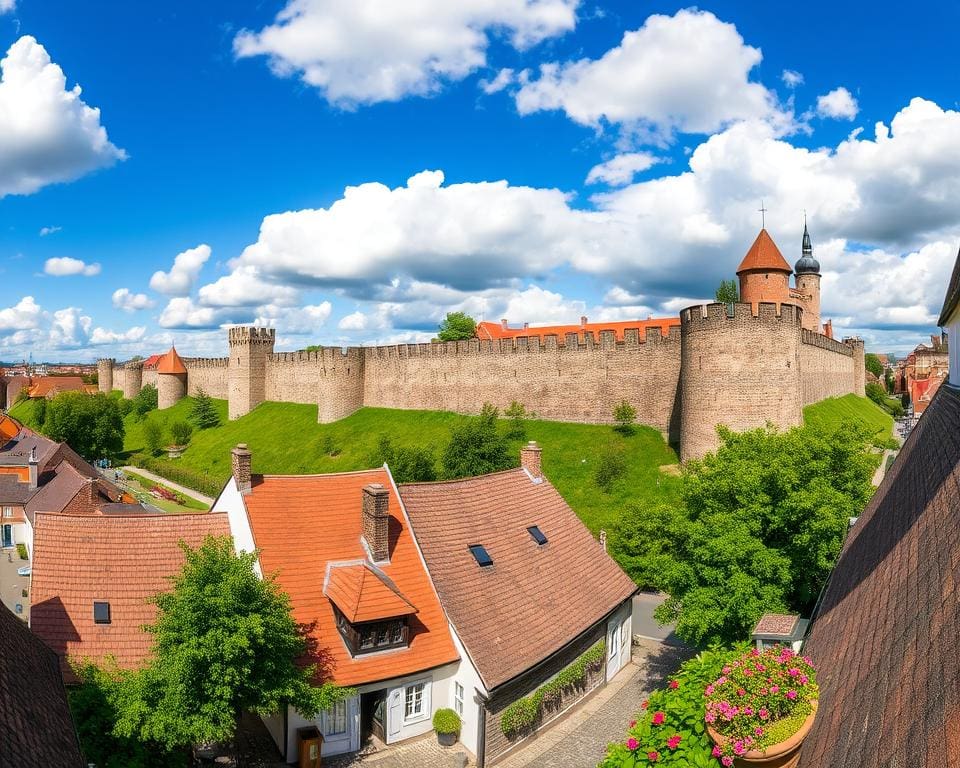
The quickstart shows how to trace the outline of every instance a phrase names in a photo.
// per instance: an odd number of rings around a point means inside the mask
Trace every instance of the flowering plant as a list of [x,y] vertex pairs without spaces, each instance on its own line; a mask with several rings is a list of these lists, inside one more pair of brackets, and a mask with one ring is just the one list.
[[789,738],[799,730],[818,697],[814,668],[809,658],[799,656],[787,647],[776,646],[762,651],[755,649],[724,665],[719,676],[705,688],[706,707],[704,719],[713,730],[726,738],[714,746],[713,755],[718,758],[723,766],[732,766],[734,757],[752,750],[760,750]]

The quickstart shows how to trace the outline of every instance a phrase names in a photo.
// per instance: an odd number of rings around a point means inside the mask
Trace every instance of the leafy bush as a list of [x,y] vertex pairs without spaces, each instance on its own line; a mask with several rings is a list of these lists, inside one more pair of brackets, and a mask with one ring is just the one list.
[[429,449],[422,447],[407,447],[395,448],[389,436],[384,434],[380,436],[373,461],[375,465],[388,465],[394,478],[398,483],[419,482],[427,482],[435,480],[437,476],[434,455]]
[[461,720],[458,714],[454,710],[447,708],[439,708],[435,713],[433,717],[432,723],[434,731],[440,734],[454,734],[459,733],[461,726]]
[[158,395],[157,388],[151,384],[147,384],[142,387],[140,391],[132,400],[132,409],[139,417],[143,417],[149,412],[158,408]]
[[145,445],[150,454],[155,455],[160,452],[163,444],[163,430],[161,426],[157,421],[150,419],[144,423],[142,431]]
[[19,556],[21,560],[25,560],[29,559],[28,551],[26,545],[21,542],[17,542],[16,546]]
[[35,423],[42,427],[44,424],[46,418],[47,408],[47,400],[44,398],[39,398],[35,401],[34,410],[34,417]]
[[183,446],[187,445],[191,437],[193,431],[193,427],[185,421],[176,421],[170,425],[169,430],[173,446]]
[[627,464],[624,450],[619,446],[609,444],[602,450],[594,475],[594,479],[598,487],[607,492],[611,491],[614,481],[624,474],[627,468]]
[[47,404],[43,430],[47,436],[58,442],[65,442],[85,459],[91,461],[102,458],[115,458],[123,451],[124,425],[116,400],[102,393],[91,395],[79,391],[61,392]]
[[448,479],[481,475],[506,469],[516,465],[517,461],[509,452],[505,438],[497,430],[498,409],[489,403],[485,403],[479,415],[466,418],[462,424],[453,429],[450,440],[442,456],[443,476]]
[[726,765],[727,761],[752,749],[762,750],[793,735],[812,710],[812,703],[819,697],[814,670],[809,659],[800,657],[789,648],[778,646],[761,651],[756,648],[723,666],[720,675],[705,688],[706,703],[704,720],[727,739],[712,751]]
[[613,414],[614,421],[618,424],[615,429],[625,435],[632,434],[634,427],[633,427],[636,417],[636,409],[623,399],[615,408]]
[[508,421],[508,426],[505,435],[509,440],[524,440],[526,437],[526,420],[528,416],[525,406],[517,401],[513,401],[509,407],[505,410],[504,415]]
[[541,715],[544,705],[553,706],[559,703],[565,691],[584,686],[589,675],[602,667],[605,656],[605,643],[601,640],[589,649],[572,663],[560,671],[556,677],[537,689],[531,694],[514,702],[503,710],[500,723],[502,732],[509,738],[530,729]]
[[194,400],[191,411],[191,418],[196,426],[200,429],[205,429],[219,426],[220,419],[211,397],[201,388],[198,387],[194,395]]
[[598,768],[631,768],[651,765],[684,768],[719,768],[712,754],[712,742],[706,731],[704,691],[707,685],[716,680],[725,664],[745,651],[746,646],[740,646],[737,650],[711,649],[684,663],[665,689],[656,690],[642,705],[642,710],[631,724],[625,741],[609,745],[606,756]]
[[331,457],[337,457],[341,452],[339,447],[336,443],[332,435],[326,434],[323,438],[321,444],[321,449],[324,454]]

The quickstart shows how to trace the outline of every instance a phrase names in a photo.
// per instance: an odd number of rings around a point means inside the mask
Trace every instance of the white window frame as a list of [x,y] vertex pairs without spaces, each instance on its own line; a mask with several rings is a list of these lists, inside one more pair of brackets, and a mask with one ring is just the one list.
[[[404,723],[409,723],[424,719],[430,714],[426,710],[427,690],[430,680],[418,680],[410,683],[404,686],[404,714],[403,719]],[[419,703],[419,709],[411,710],[411,703],[415,704]],[[419,701],[417,698],[416,690],[419,686]],[[413,695],[411,699],[411,692]]]
[[[346,735],[349,729],[348,716],[348,701],[345,699],[335,703],[323,713],[323,733],[325,737],[338,737]],[[338,721],[340,717],[342,707],[342,729],[337,729]]]
[[458,715],[462,716],[464,711],[464,688],[456,679],[454,682],[454,709]]
[[3,506],[3,518],[13,518],[13,508],[10,506]]

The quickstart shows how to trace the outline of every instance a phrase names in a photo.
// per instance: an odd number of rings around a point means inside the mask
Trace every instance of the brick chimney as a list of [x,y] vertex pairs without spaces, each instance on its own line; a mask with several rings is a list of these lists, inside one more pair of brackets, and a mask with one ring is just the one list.
[[36,446],[32,447],[28,462],[29,474],[29,488],[32,490],[38,488],[38,471],[39,465],[36,453]]
[[100,505],[99,492],[97,478],[87,478],[87,501],[89,505],[89,512],[95,512]]
[[535,481],[542,478],[541,463],[541,449],[535,441],[531,441],[521,448],[521,466],[528,471]]
[[585,327],[588,321],[588,320],[587,316],[581,316],[580,321],[580,323],[581,327]]
[[506,319],[501,319],[500,321],[501,327],[502,329],[507,330],[508,328],[508,320]]
[[363,538],[366,543],[374,563],[389,562],[390,557],[389,546],[389,492],[382,484],[373,483],[365,486],[362,490],[362,524]]
[[246,443],[239,443],[231,452],[232,473],[241,495],[249,495],[252,489],[251,472],[251,453],[248,449]]

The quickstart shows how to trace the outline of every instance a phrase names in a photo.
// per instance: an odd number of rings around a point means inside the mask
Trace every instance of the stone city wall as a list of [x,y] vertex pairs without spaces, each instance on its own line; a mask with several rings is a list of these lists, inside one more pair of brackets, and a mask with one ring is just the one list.
[[188,386],[187,395],[194,396],[200,388],[209,396],[218,399],[226,399],[228,395],[228,369],[229,358],[184,358],[183,362],[188,372]]
[[803,407],[830,397],[842,396],[855,391],[854,363],[854,351],[850,346],[818,333],[803,329],[801,333],[800,359],[801,371],[801,394]]

